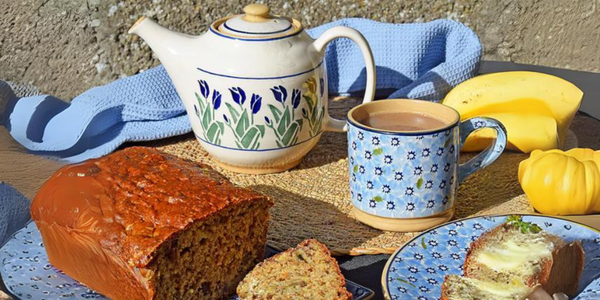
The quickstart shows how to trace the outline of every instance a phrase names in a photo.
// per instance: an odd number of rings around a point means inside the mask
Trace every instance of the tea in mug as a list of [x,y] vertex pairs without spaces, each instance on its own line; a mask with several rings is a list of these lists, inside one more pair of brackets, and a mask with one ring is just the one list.
[[377,112],[379,113],[370,114],[366,119],[358,121],[362,124],[373,128],[388,131],[399,131],[408,132],[440,129],[449,125],[445,122],[432,116],[423,113],[407,112]]

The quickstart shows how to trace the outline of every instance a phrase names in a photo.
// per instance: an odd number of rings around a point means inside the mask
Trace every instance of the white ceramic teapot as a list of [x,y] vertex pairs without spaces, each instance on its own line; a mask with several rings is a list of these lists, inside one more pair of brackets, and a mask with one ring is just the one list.
[[328,96],[327,85],[327,73],[324,58],[326,45],[335,38],[343,37],[349,38],[358,44],[363,54],[366,66],[366,89],[363,102],[368,102],[373,99],[375,88],[374,62],[368,43],[358,31],[347,27],[334,27],[323,33],[316,41],[305,32],[301,23],[294,19],[270,15],[268,6],[253,3],[244,8],[245,14],[226,17],[211,24],[209,31],[199,36],[191,36],[171,31],[144,17],[138,20],[129,31],[142,37],[152,49],[165,67],[185,105],[194,132],[199,142],[218,164],[227,169],[238,172],[259,174],[283,171],[296,166],[318,141],[323,131],[344,131],[345,122],[331,118],[327,111]]

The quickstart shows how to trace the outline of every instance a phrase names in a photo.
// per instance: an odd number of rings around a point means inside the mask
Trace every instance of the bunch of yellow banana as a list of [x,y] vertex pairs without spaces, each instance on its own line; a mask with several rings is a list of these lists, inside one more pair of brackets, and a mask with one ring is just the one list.
[[[554,76],[536,72],[516,71],[487,74],[475,77],[460,84],[447,95],[443,103],[454,108],[460,113],[463,120],[473,117],[482,116],[494,118],[501,122],[507,130],[508,144],[506,148],[527,153],[537,149],[546,150],[562,147],[569,127],[581,103],[583,92],[570,82]],[[473,133],[466,141],[463,151],[477,151],[485,149],[490,143],[495,133],[490,129],[484,129]]]

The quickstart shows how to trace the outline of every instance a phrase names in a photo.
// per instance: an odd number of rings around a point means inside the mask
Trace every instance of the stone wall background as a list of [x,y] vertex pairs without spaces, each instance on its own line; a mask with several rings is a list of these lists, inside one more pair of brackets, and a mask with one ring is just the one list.
[[[141,16],[147,16],[172,29],[191,34],[201,34],[214,19],[238,12],[251,1],[182,0],[0,0],[0,79],[34,84],[43,92],[69,99],[92,87],[110,82],[120,77],[131,75],[159,64],[147,46],[140,38],[126,34],[129,27]],[[274,13],[298,18],[309,28],[344,17],[365,17],[380,21],[400,23],[423,22],[439,18],[450,18],[470,26],[478,35],[485,47],[484,59],[508,61],[587,71],[600,71],[600,0],[395,0],[270,0],[261,2],[269,4]]]

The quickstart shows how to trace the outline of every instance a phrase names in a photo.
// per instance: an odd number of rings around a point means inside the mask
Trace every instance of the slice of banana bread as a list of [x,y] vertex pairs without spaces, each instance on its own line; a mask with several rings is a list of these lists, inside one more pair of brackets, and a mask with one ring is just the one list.
[[299,299],[340,300],[352,299],[352,295],[346,290],[345,280],[335,259],[331,257],[331,253],[326,246],[313,239],[308,239],[299,244],[296,248],[289,249],[266,260],[255,267],[244,279],[237,288],[238,297],[242,300],[249,300],[270,299],[274,300]]
[[264,256],[269,215],[268,211],[273,202],[257,192],[233,185],[223,176],[209,167],[166,154],[150,148],[133,147],[116,152],[105,157],[60,169],[43,186],[33,201],[31,208],[32,217],[41,233],[50,262],[68,275],[111,299],[143,300],[156,299],[221,299],[233,294],[239,282]]

